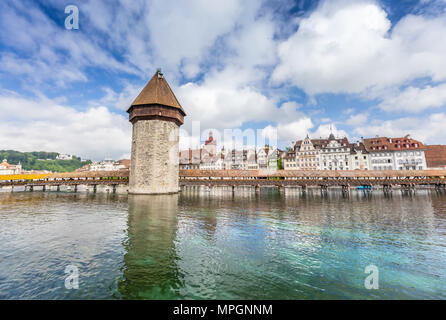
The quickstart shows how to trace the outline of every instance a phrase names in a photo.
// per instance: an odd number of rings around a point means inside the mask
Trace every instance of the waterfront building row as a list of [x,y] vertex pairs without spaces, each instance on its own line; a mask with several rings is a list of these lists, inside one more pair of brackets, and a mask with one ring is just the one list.
[[202,148],[181,151],[179,155],[180,169],[223,170],[245,170],[268,169],[301,170],[411,170],[446,169],[446,146],[439,145],[433,146],[425,145],[421,142],[412,138],[408,135],[398,138],[381,137],[367,138],[351,143],[347,137],[335,137],[332,132],[327,138],[312,139],[307,135],[303,140],[299,140],[285,151],[267,146],[258,149],[236,150],[225,150],[217,151],[217,145],[210,131],[209,137]]
[[347,137],[335,137],[332,132],[327,138],[311,139],[308,134],[303,140],[298,140],[286,151],[266,146],[259,149],[237,150],[226,150],[217,151],[217,145],[210,131],[209,137],[202,148],[193,150],[180,151],[180,169],[220,170],[280,169],[289,170],[423,170],[431,168],[442,169],[446,168],[446,146],[426,146],[421,142],[412,138],[408,135],[400,138],[379,137],[362,139],[352,144]]
[[77,172],[102,171],[117,171],[129,169],[130,165],[130,160],[126,159],[119,160],[117,161],[109,159],[104,160],[96,162],[92,162],[91,164],[84,165],[84,166],[76,170]]
[[379,137],[363,139],[354,143],[350,143],[346,137],[341,138],[337,138],[332,134],[326,139],[310,139],[308,135],[304,140],[297,141],[294,145],[292,151],[288,152],[283,161],[285,170],[424,170],[428,168],[425,155],[426,147],[423,143],[412,138],[408,135],[402,138],[397,138]]
[[223,148],[218,152],[215,139],[210,131],[209,137],[205,142],[203,148],[184,150],[179,152],[179,161],[180,169],[222,170],[246,170],[269,169],[281,169],[281,162],[283,157],[284,151],[275,148],[271,148],[267,145],[257,150],[253,148],[240,150]]
[[216,154],[210,153],[205,149],[191,149],[180,152],[180,169],[221,170],[247,170],[270,169],[281,169],[282,151],[276,148],[272,150],[267,146],[258,150],[253,149],[243,150],[237,150],[233,149],[224,151],[224,149]]

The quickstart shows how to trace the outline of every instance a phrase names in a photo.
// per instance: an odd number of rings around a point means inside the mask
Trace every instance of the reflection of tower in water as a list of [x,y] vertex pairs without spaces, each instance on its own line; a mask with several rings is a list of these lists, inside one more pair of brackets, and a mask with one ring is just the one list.
[[128,232],[128,239],[125,245],[126,252],[124,256],[123,279],[119,284],[119,292],[127,299],[143,298],[150,299],[172,299],[178,297],[178,291],[181,286],[181,276],[177,267],[177,258],[175,243],[177,229],[178,195],[129,195]]

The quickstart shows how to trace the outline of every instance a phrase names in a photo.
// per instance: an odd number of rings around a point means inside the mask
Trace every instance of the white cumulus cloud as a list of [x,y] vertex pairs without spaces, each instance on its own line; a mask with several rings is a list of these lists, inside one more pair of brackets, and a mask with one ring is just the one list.
[[443,144],[446,140],[446,131],[444,128],[446,121],[446,113],[436,113],[423,117],[405,117],[392,120],[376,120],[368,124],[358,127],[353,131],[359,136],[368,137],[372,137],[376,135],[382,136],[399,137],[405,136],[406,134],[410,134],[413,138],[421,141],[425,143],[434,144],[438,143]]
[[297,31],[288,39],[280,44],[278,51],[280,62],[273,72],[272,81],[279,83],[289,83],[303,89],[310,94],[329,93],[364,93],[371,89],[379,91],[384,88],[401,85],[408,81],[422,77],[428,77],[435,81],[446,80],[446,42],[441,40],[446,33],[446,15],[433,16],[423,16],[407,15],[392,27],[391,23],[386,13],[376,1],[340,1],[325,1],[308,17],[302,20]]
[[101,160],[108,156],[117,159],[129,154],[131,142],[131,125],[126,117],[111,112],[104,106],[94,107],[81,111],[59,104],[46,98],[28,99],[11,94],[1,94],[0,99],[0,145],[4,149],[10,149],[22,151],[50,151],[77,155],[95,160]]
[[380,105],[381,109],[388,111],[404,111],[412,113],[422,112],[423,111],[432,108],[438,108],[446,105],[446,83],[434,87],[429,85],[423,88],[419,88],[411,86],[396,94],[387,96]]

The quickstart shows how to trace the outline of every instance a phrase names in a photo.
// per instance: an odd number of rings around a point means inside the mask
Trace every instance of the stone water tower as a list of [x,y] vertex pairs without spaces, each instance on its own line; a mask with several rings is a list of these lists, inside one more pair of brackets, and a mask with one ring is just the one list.
[[129,194],[160,194],[177,193],[179,189],[179,151],[178,147],[179,141],[179,128],[184,122],[185,113],[164,77],[159,68],[138,96],[127,111],[129,115],[129,120],[133,125],[131,160],[129,184]]

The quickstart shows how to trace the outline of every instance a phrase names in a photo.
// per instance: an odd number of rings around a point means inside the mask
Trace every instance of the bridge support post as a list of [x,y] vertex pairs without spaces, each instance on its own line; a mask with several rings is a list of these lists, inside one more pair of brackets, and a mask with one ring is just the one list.
[[302,193],[306,193],[307,189],[307,185],[302,185],[301,188]]
[[255,185],[255,193],[258,194],[260,193],[260,186],[259,185]]
[[93,193],[96,193],[97,191],[97,186],[95,183],[93,186]]
[[232,189],[232,193],[234,196],[235,192],[235,187],[233,184],[231,188]]
[[411,193],[413,189],[413,188],[412,184],[408,183],[410,184],[405,184],[401,185],[401,190],[407,192],[407,193]]
[[284,186],[280,186],[277,188],[279,188],[279,192],[282,196],[285,192],[285,190]]
[[78,186],[76,185],[74,185],[74,191],[76,194],[78,190]]

